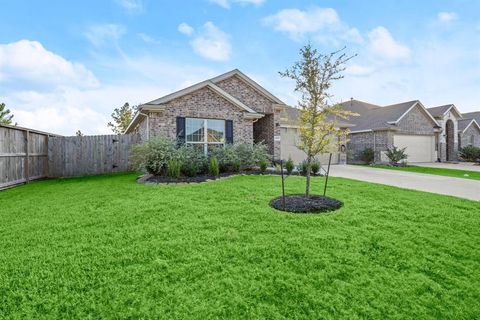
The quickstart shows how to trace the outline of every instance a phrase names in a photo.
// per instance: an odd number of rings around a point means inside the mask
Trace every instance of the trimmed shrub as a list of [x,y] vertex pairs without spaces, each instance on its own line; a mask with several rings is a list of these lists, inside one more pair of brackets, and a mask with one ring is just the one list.
[[319,161],[313,161],[311,164],[311,172],[315,175],[317,175],[319,173],[321,165]]
[[302,175],[306,175],[308,170],[307,167],[307,161],[305,160],[301,162],[298,166],[299,171],[301,174]]
[[184,145],[179,148],[179,154],[182,164],[181,170],[183,174],[189,177],[193,177],[201,173],[205,173],[207,170],[207,159],[201,151],[194,147],[190,145]]
[[471,161],[473,162],[480,161],[480,148],[472,146],[468,146],[461,148],[459,152],[460,157],[465,161]]
[[[211,157],[216,157],[218,161],[220,170],[222,172],[226,172],[232,170],[239,171],[241,165],[236,152],[236,145],[228,144],[221,148],[215,148],[210,154]],[[234,170],[236,166],[239,166],[238,170]]]
[[174,178],[179,178],[181,173],[181,166],[182,168],[181,162],[177,159],[173,159],[169,160],[167,168],[167,173],[169,177]]
[[216,177],[219,176],[220,171],[219,168],[219,163],[216,157],[214,156],[213,155],[210,159],[209,166],[209,172],[211,175]]
[[269,163],[267,160],[261,159],[259,165],[260,169],[260,173],[263,174],[265,173]]
[[289,175],[293,172],[294,167],[294,163],[292,159],[291,158],[290,156],[289,159],[286,161],[285,166],[288,176]]
[[393,165],[397,165],[400,161],[405,160],[409,157],[408,156],[405,152],[406,148],[401,148],[401,149],[394,146],[392,147],[394,148],[387,148],[386,155],[390,161],[390,164]]
[[261,160],[269,161],[268,147],[263,144],[256,144],[241,143],[237,144],[228,144],[223,148],[217,148],[211,152],[211,156],[215,156],[218,160],[221,172],[232,171],[237,172],[241,170],[245,170],[252,169],[260,164]]
[[232,171],[235,172],[239,172],[241,168],[241,166],[240,159],[239,161],[238,159],[234,161],[232,165]]
[[132,155],[131,157],[133,165],[136,170],[144,171],[145,170],[149,173],[159,175],[163,175],[166,173],[168,162],[172,159],[176,159],[178,156],[175,140],[161,137],[156,137],[146,142],[132,146]]
[[359,156],[360,160],[366,163],[366,164],[370,164],[374,162],[374,150],[371,148],[365,148],[365,149],[361,151]]

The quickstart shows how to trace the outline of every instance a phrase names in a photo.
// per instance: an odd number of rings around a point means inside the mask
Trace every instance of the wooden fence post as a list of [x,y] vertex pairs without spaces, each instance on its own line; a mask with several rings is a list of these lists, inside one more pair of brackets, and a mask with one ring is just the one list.
[[24,171],[25,178],[25,182],[28,183],[29,183],[29,142],[29,130],[25,130],[25,160],[24,165],[25,173]]

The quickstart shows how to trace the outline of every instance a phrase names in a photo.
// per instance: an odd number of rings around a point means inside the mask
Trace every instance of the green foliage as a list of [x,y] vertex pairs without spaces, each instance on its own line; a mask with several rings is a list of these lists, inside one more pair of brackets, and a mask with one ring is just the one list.
[[123,134],[127,128],[133,118],[134,114],[137,110],[137,106],[130,106],[128,102],[123,105],[123,106],[119,108],[115,108],[114,111],[111,115],[113,122],[110,122],[106,125],[116,134]]
[[292,159],[290,158],[292,157],[289,157],[285,164],[285,168],[287,172],[288,175],[291,175],[293,171],[294,167],[294,163]]
[[179,159],[172,159],[168,161],[167,170],[167,175],[172,178],[179,178],[181,174],[181,171],[182,165]]
[[366,148],[360,152],[360,160],[366,163],[366,164],[370,164],[374,162],[374,150],[371,148]]
[[465,161],[471,161],[473,162],[480,161],[480,148],[472,146],[468,146],[461,148],[459,152],[460,157]]
[[218,159],[215,156],[211,156],[213,157],[210,157],[209,166],[209,171],[210,175],[217,177],[217,175],[218,177],[220,172]]
[[228,144],[221,148],[216,148],[211,152],[210,156],[216,157],[219,163],[220,168],[221,172],[227,172],[231,170],[233,166],[241,166],[241,162],[237,155],[236,150],[236,145],[232,144]]
[[237,159],[233,161],[232,166],[232,171],[235,172],[239,172],[241,168],[241,164],[240,160]]
[[[66,179],[54,179],[37,182],[0,192],[0,258],[0,319],[289,319],[475,319],[480,313],[480,260],[479,203],[463,199],[332,177],[329,195],[344,202],[345,206],[336,213],[320,215],[297,215],[275,212],[267,204],[279,191],[278,176],[239,176],[216,182],[199,184],[150,186],[137,184],[136,173]],[[285,187],[288,194],[303,193],[305,178],[290,177]],[[312,178],[318,186],[322,185],[323,178]]]
[[270,163],[266,160],[262,159],[259,163],[260,173],[263,174],[265,173],[267,168],[269,164]]
[[177,159],[179,156],[175,141],[171,139],[160,137],[155,137],[146,142],[133,146],[132,151],[132,162],[135,169],[141,171],[145,170],[149,173],[159,175],[165,175],[168,163],[172,159]]
[[207,163],[207,159],[202,151],[196,148],[191,145],[185,144],[179,148],[178,153],[181,160],[182,166],[181,170],[184,175],[189,177],[193,177],[206,172],[208,167]]
[[319,173],[321,165],[319,161],[316,160],[311,163],[311,172],[315,175],[317,175]]
[[386,155],[390,161],[390,164],[393,165],[397,165],[400,161],[405,160],[409,157],[408,156],[405,152],[406,148],[398,148],[395,146],[391,147],[393,148],[387,148]]
[[309,166],[307,161],[305,160],[303,161],[298,165],[298,169],[301,175],[302,175],[306,176],[308,171],[309,171],[308,168]]
[[221,172],[230,171],[235,171],[252,169],[260,164],[261,161],[269,161],[268,147],[263,143],[257,144],[240,143],[238,144],[228,144],[223,148],[217,148],[212,151],[211,156],[215,156],[218,160],[220,165]]
[[12,118],[14,117],[9,109],[7,109],[5,103],[0,103],[0,124],[11,125],[12,123]]

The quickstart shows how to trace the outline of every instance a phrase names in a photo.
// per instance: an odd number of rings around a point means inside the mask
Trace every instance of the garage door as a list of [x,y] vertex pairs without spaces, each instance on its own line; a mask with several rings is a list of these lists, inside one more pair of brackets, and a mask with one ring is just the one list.
[[[298,128],[291,128],[281,127],[281,158],[284,160],[291,158],[296,165],[306,159],[306,155],[304,152],[297,148],[297,146],[299,139]],[[324,165],[328,164],[328,154],[322,154],[317,156],[317,159]],[[332,154],[332,164],[338,163],[338,154]]]
[[407,162],[413,163],[420,162],[432,162],[436,161],[435,148],[435,140],[434,136],[426,136],[404,135],[394,135],[394,146],[401,148],[406,148],[405,152],[408,156]]

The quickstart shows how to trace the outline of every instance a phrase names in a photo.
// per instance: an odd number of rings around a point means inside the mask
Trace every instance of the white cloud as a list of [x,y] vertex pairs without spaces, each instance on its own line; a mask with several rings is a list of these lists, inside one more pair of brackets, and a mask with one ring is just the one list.
[[411,50],[406,46],[399,43],[394,39],[390,33],[385,27],[379,26],[371,31],[368,35],[369,41],[370,39],[369,46],[371,53],[379,57],[384,58],[390,60],[404,60],[410,58],[411,54]]
[[229,35],[218,28],[210,21],[205,23],[198,33],[196,37],[190,42],[195,52],[204,58],[216,61],[225,61],[229,60],[232,51],[230,42]]
[[111,43],[115,43],[125,34],[126,30],[123,26],[115,24],[102,24],[100,25],[95,25],[89,26],[84,34],[87,39],[95,46],[99,47]]
[[0,44],[0,83],[7,83],[22,82],[37,86],[74,85],[80,87],[96,87],[99,83],[93,73],[82,64],[69,61],[62,57],[52,52],[47,50],[37,41],[22,40],[8,44]]
[[327,27],[341,24],[340,20],[335,10],[331,8],[323,8],[315,7],[308,11],[304,11],[297,9],[284,9],[272,15],[266,17],[262,20],[267,26],[271,26],[275,30],[286,33],[293,39],[299,39],[308,33],[315,33]]
[[194,31],[194,30],[191,26],[186,23],[182,23],[177,27],[178,31],[186,35],[192,35]]
[[149,35],[144,33],[138,33],[138,35],[145,43],[154,44],[160,44],[161,42],[161,41],[156,39]]
[[115,2],[121,6],[130,13],[139,13],[143,12],[144,9],[143,2],[142,0],[115,0]]
[[209,1],[218,5],[226,9],[228,9],[230,8],[232,3],[237,3],[241,5],[246,5],[251,4],[257,6],[259,6],[265,2],[265,0],[209,0]]
[[345,71],[346,76],[347,75],[358,76],[363,76],[372,74],[375,70],[373,67],[374,66],[370,66],[355,64],[350,64],[352,65],[348,65]]
[[452,12],[439,12],[437,15],[437,17],[438,21],[444,23],[448,23],[458,19],[458,15],[456,13]]

